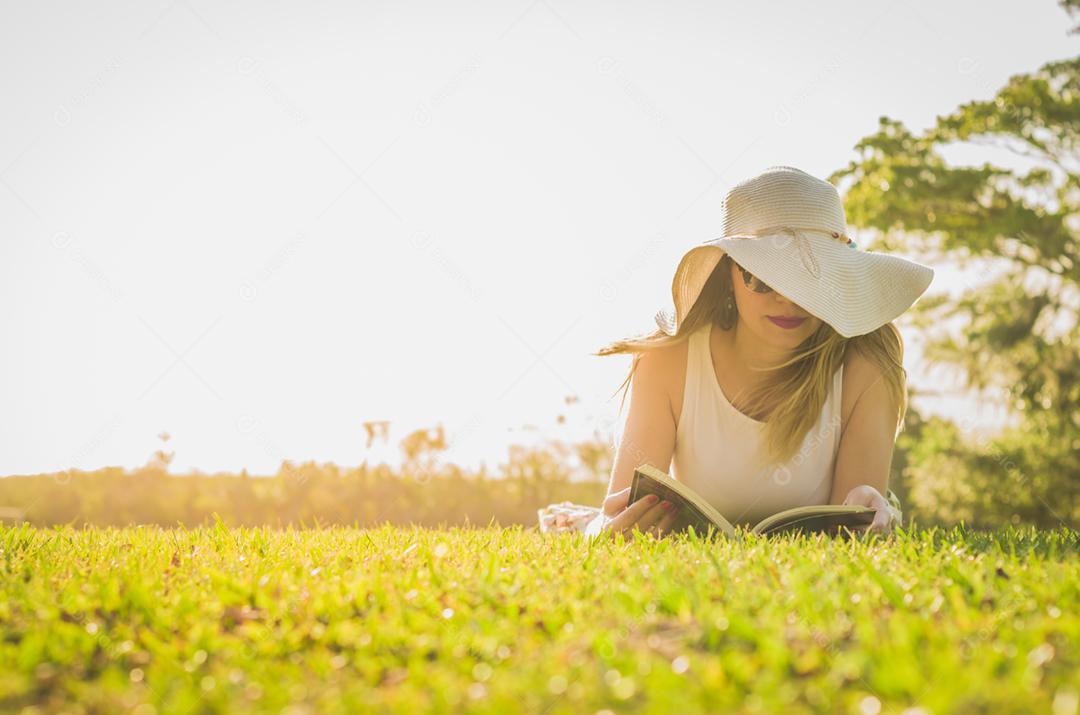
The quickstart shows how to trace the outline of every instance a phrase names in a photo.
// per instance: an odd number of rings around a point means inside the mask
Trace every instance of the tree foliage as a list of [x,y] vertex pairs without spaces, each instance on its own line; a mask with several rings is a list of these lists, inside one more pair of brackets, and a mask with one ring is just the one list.
[[[873,234],[873,249],[910,254],[928,263],[950,259],[965,267],[982,259],[988,279],[967,283],[959,295],[929,295],[915,304],[909,314],[913,325],[926,333],[925,359],[960,366],[968,389],[999,388],[1010,396],[1009,407],[1020,414],[1022,423],[986,445],[973,445],[959,433],[948,432],[941,443],[912,457],[912,496],[921,512],[936,514],[944,520],[962,518],[992,522],[1013,517],[1049,524],[1076,519],[1080,440],[1080,58],[1050,62],[1034,73],[1014,75],[992,98],[972,101],[937,119],[935,127],[915,134],[898,121],[882,116],[877,132],[856,144],[856,158],[829,178],[845,188],[847,220]],[[986,162],[978,166],[950,165],[942,149],[962,143],[990,147],[1016,156],[1022,168],[1008,168]],[[1061,4],[1072,14],[1080,1],[1067,0]]]

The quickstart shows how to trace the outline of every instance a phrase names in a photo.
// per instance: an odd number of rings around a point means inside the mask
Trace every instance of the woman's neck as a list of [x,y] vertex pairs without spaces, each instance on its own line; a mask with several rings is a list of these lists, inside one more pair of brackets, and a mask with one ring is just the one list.
[[732,351],[735,362],[741,371],[753,379],[762,377],[760,370],[778,365],[789,359],[792,351],[768,344],[750,331],[745,329],[740,330],[738,321],[732,330]]

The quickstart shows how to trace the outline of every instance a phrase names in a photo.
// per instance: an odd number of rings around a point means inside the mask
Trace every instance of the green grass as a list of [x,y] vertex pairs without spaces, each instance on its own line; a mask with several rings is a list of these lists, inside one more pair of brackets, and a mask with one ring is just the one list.
[[545,535],[519,527],[272,530],[197,528],[62,529],[0,528],[0,712],[352,712],[368,710],[510,712],[719,712],[937,713],[1044,712],[1066,715],[1077,712],[1080,568],[1078,531],[1010,529],[993,533],[933,530],[848,541],[820,536],[709,542],[686,535],[591,541],[580,534]]

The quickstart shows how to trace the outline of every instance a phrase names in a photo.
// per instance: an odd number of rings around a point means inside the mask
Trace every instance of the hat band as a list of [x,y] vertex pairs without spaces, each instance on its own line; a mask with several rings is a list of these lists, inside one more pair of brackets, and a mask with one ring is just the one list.
[[814,227],[795,227],[787,225],[779,225],[754,230],[744,235],[734,236],[730,238],[758,238],[764,236],[770,236],[780,233],[787,233],[794,239],[800,254],[800,258],[804,266],[811,275],[817,279],[820,275],[820,269],[810,243],[801,232],[810,232],[823,233],[834,239],[842,241],[850,248],[858,250],[856,244],[845,233]]

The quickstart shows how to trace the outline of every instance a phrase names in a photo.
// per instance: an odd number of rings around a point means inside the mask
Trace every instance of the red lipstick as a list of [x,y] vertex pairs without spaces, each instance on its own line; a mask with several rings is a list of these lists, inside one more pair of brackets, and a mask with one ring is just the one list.
[[779,326],[786,329],[793,329],[798,327],[803,324],[806,318],[793,318],[777,316],[767,316],[770,321]]

